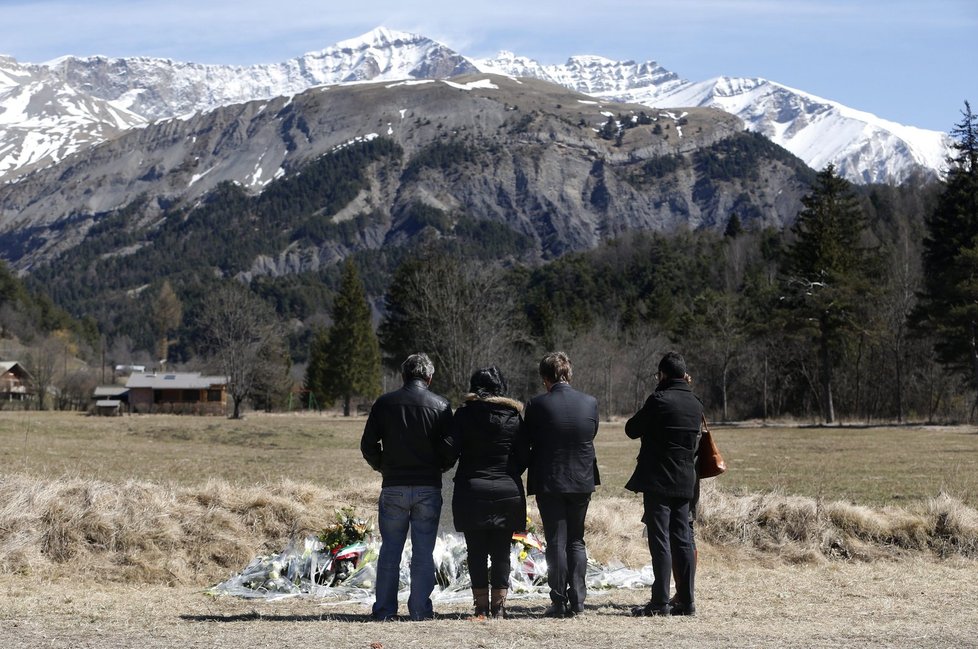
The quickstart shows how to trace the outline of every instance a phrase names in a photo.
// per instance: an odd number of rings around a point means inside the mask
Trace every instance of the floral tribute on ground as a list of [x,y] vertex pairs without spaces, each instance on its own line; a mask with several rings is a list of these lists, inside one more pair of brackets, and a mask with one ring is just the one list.
[[[318,534],[291,542],[281,553],[255,557],[242,572],[206,590],[208,594],[270,600],[301,596],[315,597],[337,603],[354,602],[370,603],[373,598],[373,588],[380,543],[367,520],[357,518],[353,508],[345,508],[335,513],[334,522]],[[514,534],[511,555],[510,598],[547,597],[545,544],[528,520],[528,531]],[[434,551],[437,585],[432,597],[434,601],[460,602],[471,601],[471,587],[466,562],[466,546],[461,534],[443,534],[438,537]],[[635,571],[617,563],[604,566],[589,560],[586,581],[589,589],[616,588],[648,588],[652,582],[651,566]],[[411,543],[408,539],[401,562],[400,597],[405,601],[409,592]]]

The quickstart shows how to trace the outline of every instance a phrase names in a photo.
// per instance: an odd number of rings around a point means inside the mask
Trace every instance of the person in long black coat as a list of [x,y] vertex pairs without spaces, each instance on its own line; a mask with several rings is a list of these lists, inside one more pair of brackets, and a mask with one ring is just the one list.
[[[694,588],[696,552],[690,521],[690,508],[696,496],[697,486],[695,460],[700,434],[700,423],[703,417],[703,405],[690,388],[685,359],[678,352],[668,352],[658,364],[658,385],[639,411],[625,423],[625,433],[629,438],[642,440],[636,467],[625,488],[643,494],[644,515],[654,576],[650,601],[644,606],[633,609],[633,616],[695,615]],[[677,589],[676,598],[670,603],[670,578],[674,573]]]
[[572,365],[564,352],[551,352],[540,361],[539,372],[547,391],[530,400],[525,409],[524,426],[531,443],[531,457],[527,483],[528,493],[535,496],[543,525],[546,544],[546,556],[551,605],[543,614],[547,617],[572,617],[583,613],[586,596],[585,578],[587,559],[585,539],[585,521],[591,497],[600,480],[593,441],[598,431],[598,407],[596,398],[571,388]]
[[513,533],[526,529],[526,498],[521,477],[526,468],[529,455],[529,444],[521,428],[522,404],[505,396],[506,384],[501,372],[494,366],[477,370],[471,377],[469,393],[453,418],[450,440],[459,457],[452,506],[455,529],[465,535],[474,604],[474,615],[480,616],[505,617],[505,603],[509,587],[511,545]]

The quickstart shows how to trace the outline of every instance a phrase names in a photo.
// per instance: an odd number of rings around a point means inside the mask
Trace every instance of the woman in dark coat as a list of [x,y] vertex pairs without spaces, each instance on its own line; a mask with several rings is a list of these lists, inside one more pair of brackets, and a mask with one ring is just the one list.
[[497,367],[478,369],[470,379],[470,393],[453,417],[451,440],[459,461],[454,480],[455,484],[452,505],[455,529],[464,534],[476,616],[505,617],[505,602],[509,587],[512,534],[526,528],[526,498],[521,477],[529,459],[529,443],[520,430],[522,404],[505,396],[506,383]]

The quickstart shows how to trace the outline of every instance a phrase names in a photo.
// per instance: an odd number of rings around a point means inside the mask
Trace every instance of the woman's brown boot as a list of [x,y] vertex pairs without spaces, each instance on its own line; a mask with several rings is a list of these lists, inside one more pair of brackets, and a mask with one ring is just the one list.
[[504,588],[493,588],[491,591],[490,615],[494,618],[506,619],[505,604],[508,592],[508,589]]
[[489,600],[490,592],[488,588],[472,588],[474,609],[473,618],[484,618],[489,616],[490,610],[490,602]]

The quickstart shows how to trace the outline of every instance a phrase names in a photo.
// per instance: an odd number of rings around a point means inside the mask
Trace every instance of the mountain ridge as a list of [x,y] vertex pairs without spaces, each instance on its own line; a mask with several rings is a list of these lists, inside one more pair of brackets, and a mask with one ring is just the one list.
[[[49,78],[148,121],[208,110],[224,105],[296,94],[316,85],[451,77],[480,71],[544,79],[601,99],[643,104],[653,108],[688,106],[715,106],[740,117],[750,129],[765,135],[818,169],[831,163],[847,178],[857,183],[900,182],[917,173],[940,176],[950,141],[944,133],[900,125],[772,81],[724,77],[698,82],[689,82],[654,62],[615,61],[594,55],[572,55],[563,65],[547,65],[505,51],[491,59],[471,59],[425,36],[380,27],[362,35],[280,63],[249,66],[206,65],[151,58],[61,57],[44,64],[15,64],[27,74]],[[5,142],[10,128],[0,131],[0,181],[63,158],[66,145],[58,139],[87,142],[100,135],[88,125],[81,136],[71,136],[49,127],[46,142],[22,143],[15,156]],[[0,120],[6,112],[4,82],[0,79]],[[30,143],[35,147],[27,167],[19,163]],[[113,131],[100,136],[107,140],[118,134]]]

